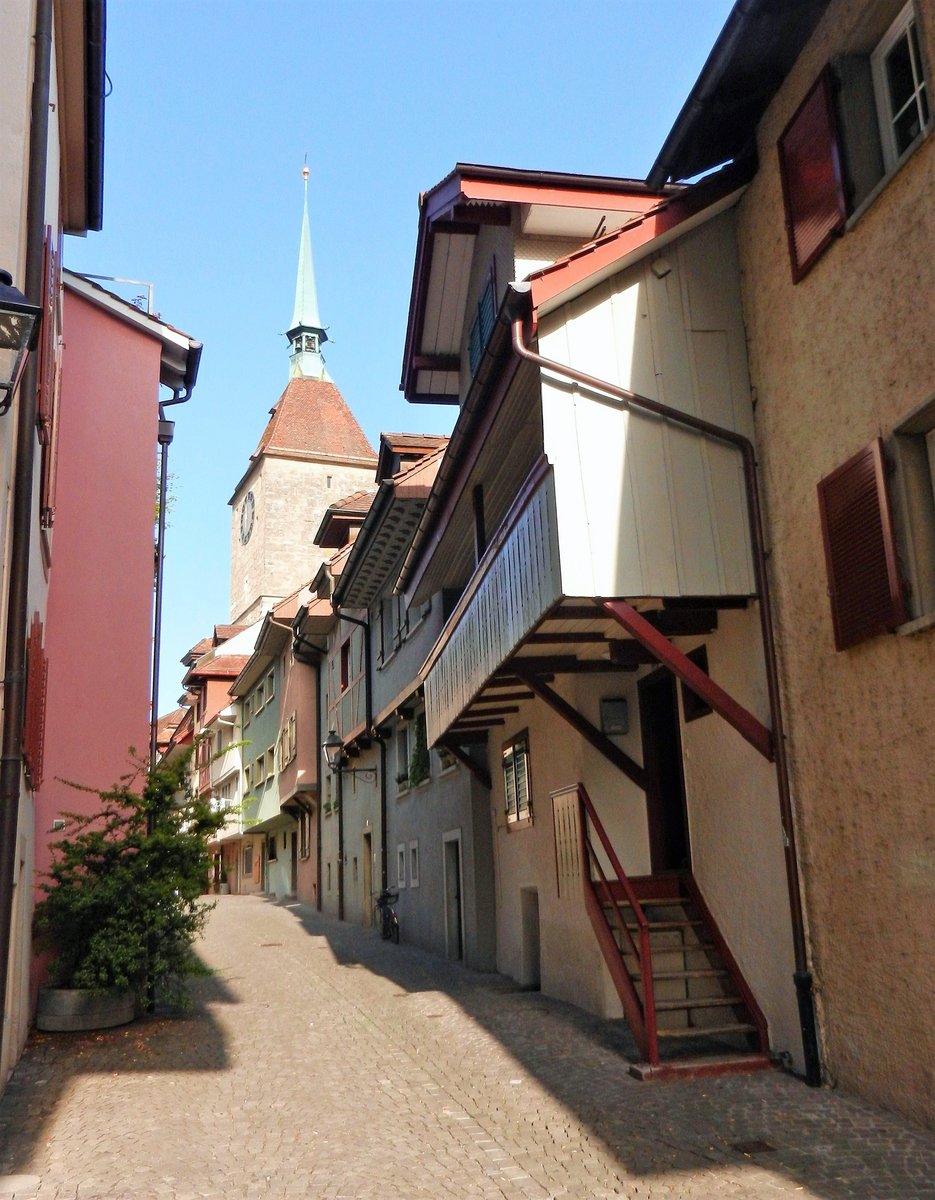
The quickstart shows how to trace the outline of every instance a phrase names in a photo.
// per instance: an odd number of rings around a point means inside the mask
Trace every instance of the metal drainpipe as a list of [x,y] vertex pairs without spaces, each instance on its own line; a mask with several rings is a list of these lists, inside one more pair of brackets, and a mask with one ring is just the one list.
[[[33,488],[36,436],[37,383],[37,357],[30,355],[20,386],[17,419],[5,660],[2,745],[0,749],[0,997],[2,1030],[0,1034],[0,1054],[6,1031],[7,995],[22,766],[22,738],[25,714],[25,684],[30,546],[33,519]],[[37,0],[29,142],[25,282],[24,293],[35,302],[41,302],[42,290],[52,35],[52,0]]]
[[161,651],[164,553],[167,494],[167,467],[168,447],[172,443],[175,423],[165,418],[165,408],[187,402],[191,396],[201,352],[200,345],[197,350],[193,346],[189,352],[195,359],[194,370],[188,369],[185,390],[174,390],[172,399],[160,402],[157,439],[161,452],[159,495],[159,517],[156,547],[156,569],[153,635],[153,652],[151,686],[151,719],[149,764],[151,770],[156,766],[159,689],[159,675]]
[[781,704],[781,698],[765,552],[755,452],[752,443],[744,436],[540,355],[527,347],[523,338],[524,319],[530,310],[530,285],[511,284],[507,307],[512,326],[512,348],[519,357],[589,388],[602,392],[624,402],[738,448],[742,454],[761,624],[773,736],[795,961],[794,983],[796,988],[806,1070],[806,1082],[811,1086],[821,1086],[821,1071],[811,974],[809,969]]

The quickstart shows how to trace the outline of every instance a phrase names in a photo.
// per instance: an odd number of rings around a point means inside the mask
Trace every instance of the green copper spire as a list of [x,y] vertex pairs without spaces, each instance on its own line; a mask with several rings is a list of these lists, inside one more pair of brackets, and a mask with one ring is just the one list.
[[291,325],[287,333],[290,343],[290,376],[329,380],[321,352],[321,346],[327,339],[327,335],[320,322],[313,266],[307,196],[309,168],[304,164],[302,171],[304,183],[304,202],[294,309]]

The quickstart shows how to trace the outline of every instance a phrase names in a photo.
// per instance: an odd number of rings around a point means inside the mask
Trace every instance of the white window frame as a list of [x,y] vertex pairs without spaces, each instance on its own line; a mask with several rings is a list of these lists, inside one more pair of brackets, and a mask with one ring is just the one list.
[[420,870],[419,847],[419,842],[417,839],[409,841],[409,888],[417,888],[419,885]]
[[397,844],[397,890],[404,890],[406,885],[407,847],[405,841]]
[[[913,4],[910,0],[896,18],[869,57],[879,124],[881,143],[886,171],[890,174],[912,150],[931,125],[931,104],[923,62],[919,53],[919,33]],[[907,40],[913,72],[915,88],[911,98],[897,114],[892,111],[887,72],[887,63],[893,51],[903,39]],[[920,133],[900,152],[896,142],[894,126],[897,118],[910,105],[915,105],[920,119]],[[922,103],[928,111],[927,118],[923,120]]]
[[[502,746],[501,760],[502,774],[504,786],[504,807],[508,824],[517,824],[529,821],[532,816],[530,758],[528,730],[522,730]],[[517,788],[517,751],[522,751],[522,788]]]

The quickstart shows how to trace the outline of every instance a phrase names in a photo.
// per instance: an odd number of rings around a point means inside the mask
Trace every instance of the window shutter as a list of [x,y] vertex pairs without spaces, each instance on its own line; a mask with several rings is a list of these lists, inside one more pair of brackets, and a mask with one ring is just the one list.
[[882,441],[878,438],[818,484],[818,493],[836,648],[842,650],[894,627],[906,620],[905,601],[899,575],[891,515],[887,496]]
[[780,137],[778,147],[793,279],[797,284],[825,250],[831,240],[844,226],[846,211],[838,138],[832,102],[831,73],[826,69],[815,83]]

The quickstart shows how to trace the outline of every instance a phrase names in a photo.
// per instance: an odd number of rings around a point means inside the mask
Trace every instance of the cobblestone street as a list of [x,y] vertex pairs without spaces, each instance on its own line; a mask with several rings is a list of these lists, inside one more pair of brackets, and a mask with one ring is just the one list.
[[216,974],[195,984],[196,1006],[186,1017],[153,1019],[98,1035],[36,1035],[0,1102],[0,1198],[21,1200],[311,1198],[401,1197],[720,1197],[895,1200],[935,1197],[935,1139],[852,1099],[806,1086],[778,1072],[664,1085],[639,1083],[628,1077],[624,1031],[491,975],[477,975],[408,947],[381,943],[373,932],[326,920],[307,908],[248,897],[221,898],[200,951]]

